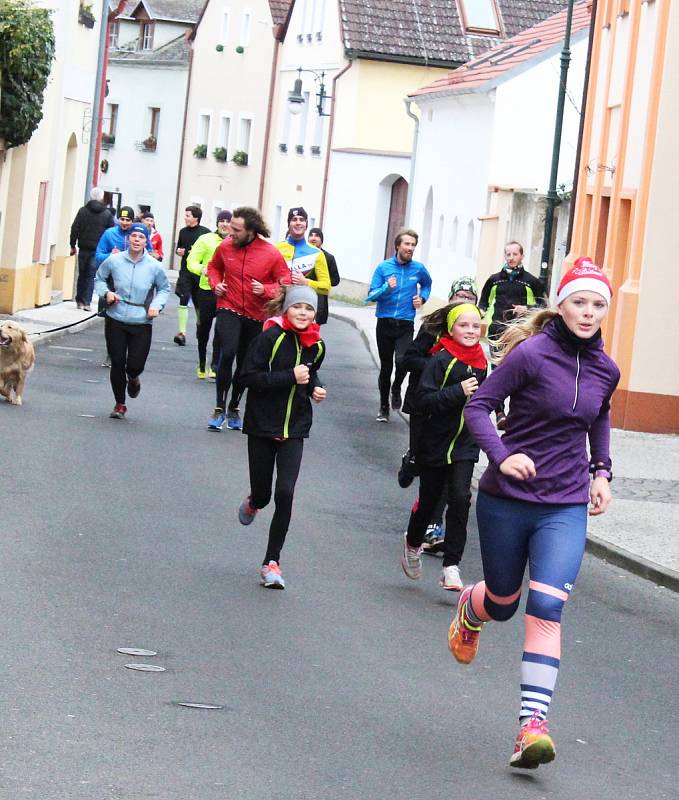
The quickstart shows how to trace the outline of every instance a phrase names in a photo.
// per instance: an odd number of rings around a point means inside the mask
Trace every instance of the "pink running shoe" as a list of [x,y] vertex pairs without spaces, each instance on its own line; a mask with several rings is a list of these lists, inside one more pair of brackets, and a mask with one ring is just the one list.
[[515,768],[536,769],[539,765],[551,762],[555,757],[555,747],[553,739],[549,735],[547,719],[541,719],[536,710],[529,721],[521,727],[517,737],[513,754],[510,759],[510,766]]
[[268,564],[262,566],[260,572],[260,583],[266,588],[278,589],[281,590],[285,588],[285,584],[280,567],[276,561],[269,561]]

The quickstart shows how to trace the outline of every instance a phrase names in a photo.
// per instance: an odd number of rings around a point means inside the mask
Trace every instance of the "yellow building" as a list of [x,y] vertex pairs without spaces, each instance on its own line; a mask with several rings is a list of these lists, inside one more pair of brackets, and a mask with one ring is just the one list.
[[596,14],[571,247],[568,263],[579,255],[588,254],[605,269],[616,289],[604,333],[608,351],[620,366],[622,377],[613,402],[613,425],[630,430],[679,433],[679,268],[676,264],[679,241],[676,207],[676,179],[679,174],[679,157],[676,145],[679,121],[679,5],[669,0],[599,0]]
[[93,27],[79,15],[80,0],[50,0],[39,5],[50,8],[55,34],[55,57],[44,97],[42,121],[27,144],[9,149],[0,142],[0,313],[13,313],[17,310],[50,303],[55,289],[65,300],[72,297],[75,258],[70,256],[69,240],[70,226],[85,194],[92,104],[94,93],[101,21],[97,12]]

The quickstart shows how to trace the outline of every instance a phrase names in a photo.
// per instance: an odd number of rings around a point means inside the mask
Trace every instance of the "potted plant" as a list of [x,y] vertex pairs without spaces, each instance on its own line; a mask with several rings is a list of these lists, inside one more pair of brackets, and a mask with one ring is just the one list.
[[239,150],[234,153],[232,160],[236,165],[242,166],[246,166],[248,163],[248,154],[244,151]]
[[95,24],[95,18],[92,12],[92,8],[91,4],[80,3],[78,18],[79,23],[91,30]]
[[144,149],[148,151],[155,151],[157,146],[157,141],[154,135],[149,135],[143,142]]
[[194,149],[193,153],[194,157],[202,159],[206,158],[207,154],[207,144],[198,144]]
[[115,135],[108,133],[102,133],[101,141],[101,145],[103,149],[110,149],[115,143]]
[[296,153],[302,155],[304,154],[304,145],[298,143],[295,147]]
[[220,146],[213,150],[213,155],[216,160],[220,162],[227,162],[227,151],[225,147]]

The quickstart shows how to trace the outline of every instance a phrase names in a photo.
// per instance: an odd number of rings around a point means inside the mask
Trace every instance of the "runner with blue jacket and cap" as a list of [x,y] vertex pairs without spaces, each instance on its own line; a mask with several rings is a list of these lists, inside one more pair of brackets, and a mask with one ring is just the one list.
[[164,307],[169,296],[170,286],[162,265],[145,250],[149,235],[147,227],[141,223],[133,223],[128,229],[128,246],[125,251],[109,255],[98,268],[95,278],[95,292],[106,302],[105,329],[107,348],[111,358],[110,379],[116,403],[110,417],[122,420],[126,412],[126,391],[130,398],[137,398],[141,389],[139,376],[143,372],[150,348],[152,336],[152,321]]

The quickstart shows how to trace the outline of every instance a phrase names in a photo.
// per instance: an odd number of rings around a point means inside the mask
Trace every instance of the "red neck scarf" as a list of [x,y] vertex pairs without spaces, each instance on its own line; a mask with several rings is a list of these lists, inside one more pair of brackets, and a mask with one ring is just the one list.
[[311,322],[308,327],[301,331],[295,328],[290,322],[286,315],[269,318],[265,321],[262,330],[266,330],[276,324],[285,331],[291,331],[297,335],[302,346],[305,347],[310,347],[317,343],[320,339],[320,325]]
[[451,355],[463,363],[480,370],[486,369],[487,365],[487,361],[480,343],[472,346],[467,346],[456,342],[451,336],[446,334],[441,336],[437,343],[431,348],[430,353],[434,354],[444,349]]

